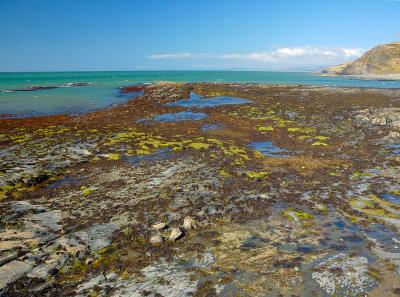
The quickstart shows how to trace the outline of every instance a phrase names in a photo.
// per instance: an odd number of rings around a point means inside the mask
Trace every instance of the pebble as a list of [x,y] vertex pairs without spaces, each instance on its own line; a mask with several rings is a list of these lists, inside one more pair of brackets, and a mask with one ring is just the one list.
[[87,259],[86,259],[85,263],[86,265],[90,265],[94,260],[93,258],[89,258]]
[[158,231],[165,229],[167,225],[166,224],[165,222],[160,222],[162,223],[158,223],[151,226],[152,229]]
[[172,229],[170,235],[168,239],[170,241],[175,241],[181,237],[183,233],[180,228],[176,227]]
[[163,242],[163,237],[161,235],[157,234],[152,236],[151,236],[149,240],[150,243],[153,244],[159,244]]
[[183,228],[186,230],[191,230],[189,229],[195,228],[195,221],[192,217],[188,216],[186,217],[185,218],[183,224]]

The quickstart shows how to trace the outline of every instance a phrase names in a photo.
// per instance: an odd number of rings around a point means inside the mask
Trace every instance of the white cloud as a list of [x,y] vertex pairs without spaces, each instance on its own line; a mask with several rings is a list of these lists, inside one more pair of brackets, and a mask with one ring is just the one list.
[[244,67],[257,65],[258,66],[282,65],[286,67],[295,66],[324,66],[338,64],[356,59],[366,51],[358,48],[325,47],[301,46],[303,47],[284,47],[278,48],[268,51],[261,51],[245,53],[230,53],[220,54],[198,53],[188,53],[184,52],[149,55],[147,58],[161,60],[165,59],[174,60],[182,60],[205,59],[212,61],[230,61],[235,64],[239,64]]
[[302,56],[306,53],[306,49],[302,48],[280,48],[276,50],[275,54],[282,57],[295,57]]
[[177,52],[179,53],[161,54],[155,54],[147,56],[147,58],[154,59],[189,59],[206,57],[209,55],[205,54],[198,54],[183,52]]
[[342,50],[345,56],[350,58],[355,57],[359,57],[363,55],[365,51],[360,49],[353,49],[349,48],[346,48],[342,49]]

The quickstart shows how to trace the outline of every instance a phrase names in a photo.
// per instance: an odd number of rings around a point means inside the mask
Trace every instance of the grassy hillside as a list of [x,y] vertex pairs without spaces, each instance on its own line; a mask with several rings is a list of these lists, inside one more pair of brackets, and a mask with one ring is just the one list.
[[400,74],[400,42],[395,42],[387,44],[380,45],[372,49],[367,52],[361,57],[355,61],[351,63],[343,64],[329,68],[323,71],[326,73],[338,74],[353,75],[357,75],[374,74],[378,75],[395,74]]

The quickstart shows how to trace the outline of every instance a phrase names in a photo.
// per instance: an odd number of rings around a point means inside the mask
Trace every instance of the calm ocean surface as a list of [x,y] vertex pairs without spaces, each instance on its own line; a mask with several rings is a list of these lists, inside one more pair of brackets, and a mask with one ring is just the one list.
[[[126,101],[130,97],[122,94],[118,91],[118,87],[141,83],[150,83],[158,81],[216,82],[264,83],[269,84],[286,84],[319,85],[349,87],[392,88],[400,88],[400,81],[387,81],[361,80],[339,77],[324,77],[311,73],[285,72],[223,71],[123,71],[119,72],[59,72],[27,73],[0,73],[0,114],[13,114],[19,116],[24,116],[63,113],[77,113],[90,111]],[[43,90],[9,92],[12,90],[28,88],[34,86],[64,86],[59,88]],[[67,84],[78,83],[90,83],[90,85],[77,87],[72,87]]]

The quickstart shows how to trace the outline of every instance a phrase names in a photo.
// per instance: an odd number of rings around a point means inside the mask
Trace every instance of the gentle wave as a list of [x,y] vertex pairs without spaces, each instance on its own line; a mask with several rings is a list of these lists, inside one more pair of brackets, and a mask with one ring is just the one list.
[[19,92],[28,92],[32,91],[45,90],[61,88],[74,87],[79,87],[84,86],[93,85],[93,83],[85,82],[70,82],[72,83],[68,83],[60,85],[50,85],[36,86],[32,86],[24,88],[19,89],[7,90],[0,90],[0,92],[4,93]]

